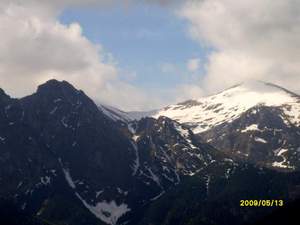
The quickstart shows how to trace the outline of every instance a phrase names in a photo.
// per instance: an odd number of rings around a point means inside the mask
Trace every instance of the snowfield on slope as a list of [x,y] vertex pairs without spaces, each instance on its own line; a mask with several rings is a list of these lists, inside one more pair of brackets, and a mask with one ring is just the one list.
[[272,84],[261,82],[250,82],[239,85],[233,87],[215,95],[199,98],[201,99],[187,101],[179,104],[171,105],[157,112],[153,117],[157,118],[160,116],[165,116],[187,125],[191,126],[194,133],[200,133],[208,130],[211,128],[226,122],[231,122],[239,117],[243,113],[255,106],[260,105],[276,107],[280,107],[284,113],[284,121],[299,126],[300,122],[300,97],[282,88]]

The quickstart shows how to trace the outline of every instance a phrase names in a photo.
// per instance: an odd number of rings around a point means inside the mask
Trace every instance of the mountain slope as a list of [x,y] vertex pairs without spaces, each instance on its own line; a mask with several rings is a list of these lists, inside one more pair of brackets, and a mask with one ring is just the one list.
[[193,101],[189,101],[184,103],[170,106],[160,111],[155,117],[162,115],[168,116],[173,119],[182,123],[189,127],[205,141],[239,161],[245,161],[269,168],[288,171],[298,170],[300,167],[300,98],[299,96],[281,87],[268,83],[258,82],[254,82],[233,87],[218,94]]
[[[216,163],[209,166],[196,175],[191,177],[184,179],[180,185],[173,188],[164,196],[151,204],[146,210],[142,221],[138,224],[167,225],[213,225],[220,224],[229,225],[233,224],[237,225],[254,224],[274,211],[282,207],[240,207],[240,200],[256,200],[271,199],[283,200],[286,206],[292,199],[292,189],[299,185],[299,173],[282,173],[265,169],[260,169],[247,164],[239,165],[227,164],[229,163],[220,164]],[[289,218],[285,218],[284,222],[279,224],[288,224]],[[298,187],[297,197],[300,198],[300,192]],[[286,213],[287,217],[290,214]]]
[[235,86],[220,93],[214,95],[169,106],[159,111],[154,117],[165,116],[187,125],[191,127],[194,133],[201,133],[223,123],[229,123],[233,121],[246,111],[256,106],[260,105],[280,108],[283,112],[282,119],[289,125],[300,126],[300,98],[299,96],[280,87],[269,83],[257,82],[247,83]]
[[65,81],[51,80],[39,87],[35,94],[19,99],[12,99],[1,90],[0,95],[0,162],[0,197],[5,197],[16,203],[19,208],[31,214],[55,223],[83,224],[114,224],[133,221],[139,209],[163,195],[170,187],[178,184],[182,176],[193,173],[201,168],[214,159],[214,155],[208,153],[211,147],[194,140],[193,135],[190,130],[167,118],[161,118],[157,120],[149,118],[130,124],[115,119],[97,107],[92,100]]
[[[240,114],[238,118],[230,123],[224,123],[202,133],[202,138],[192,132],[188,126],[163,116],[156,118],[145,118],[133,121],[123,120],[123,114],[110,107],[100,108],[87,96],[82,91],[76,90],[70,83],[51,80],[39,86],[37,92],[29,96],[19,99],[10,98],[0,88],[0,206],[7,201],[15,207],[12,211],[21,213],[15,218],[27,218],[29,223],[45,222],[60,225],[66,224],[79,225],[126,224],[130,225],[143,224],[220,224],[225,212],[233,224],[240,224],[242,215],[246,215],[249,221],[258,216],[249,209],[242,210],[232,201],[244,197],[276,197],[291,200],[293,195],[299,196],[299,176],[291,171],[296,170],[299,164],[297,152],[298,139],[296,126],[282,119],[283,112],[280,108],[258,105]],[[264,167],[272,167],[277,160],[279,165],[287,167],[284,171],[270,171]],[[216,205],[221,206],[217,219],[212,212]],[[209,140],[212,145],[222,147],[221,151],[202,140]],[[271,141],[276,130],[275,139],[281,138],[280,142]],[[264,147],[261,139],[271,143]],[[250,184],[259,180],[254,189]],[[0,223],[6,224],[5,219],[0,217]],[[227,203],[231,198],[230,207],[226,210]],[[236,145],[241,139],[243,146]],[[248,154],[248,158],[239,157]],[[265,215],[268,210],[259,215]],[[240,147],[246,148],[241,152]]]
[[[117,188],[121,184],[128,187],[131,182],[131,170],[130,166],[134,152],[130,143],[113,122],[100,113],[96,105],[82,92],[77,90],[66,82],[59,82],[52,80],[40,86],[35,94],[18,100],[8,98],[4,100],[0,118],[2,143],[1,144],[1,196],[9,196],[19,204],[20,208],[34,214],[38,213],[41,216],[52,215],[64,210],[60,207],[53,208],[51,205],[61,202],[74,202],[73,208],[78,212],[82,211],[86,218],[84,223],[79,216],[83,214],[78,213],[78,217],[72,215],[70,223],[80,223],[85,224],[98,223],[96,217],[107,223],[112,223],[130,209],[124,202],[124,196],[118,193]],[[100,211],[100,208],[109,210],[111,206],[122,211],[117,214],[106,215]],[[97,194],[109,185],[113,185],[105,196],[101,196]],[[71,218],[63,218],[67,221]],[[102,182],[94,182],[98,180]]]
[[202,139],[206,140],[211,144],[222,151],[230,155],[237,160],[249,161],[258,165],[280,170],[291,171],[300,169],[300,128],[296,126],[290,126],[281,118],[284,117],[284,113],[281,109],[274,107],[258,106],[250,109],[241,115],[236,119],[230,123],[225,123],[217,126],[201,134]]

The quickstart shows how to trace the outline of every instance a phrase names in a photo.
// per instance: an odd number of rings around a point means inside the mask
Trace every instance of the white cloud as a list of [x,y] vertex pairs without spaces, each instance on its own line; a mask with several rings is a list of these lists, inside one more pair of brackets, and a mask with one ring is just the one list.
[[198,58],[191,58],[193,59],[189,59],[187,63],[187,67],[188,71],[193,72],[195,72],[199,69],[200,65],[200,59]]
[[194,39],[198,41],[201,45],[208,46],[215,49],[208,57],[208,62],[206,65],[207,74],[202,81],[202,86],[207,89],[212,91],[219,90],[236,83],[250,79],[257,79],[270,81],[288,87],[295,91],[300,91],[299,85],[300,79],[300,65],[299,61],[300,57],[300,2],[296,0],[275,1],[271,0],[205,0],[201,1],[189,1],[179,13],[190,22],[190,33]]
[[[131,85],[124,81],[119,77],[120,71],[110,54],[104,51],[101,45],[96,45],[92,43],[83,35],[81,25],[75,22],[67,26],[60,23],[57,18],[60,10],[72,1],[53,1],[51,2],[25,1],[19,1],[2,2],[0,4],[0,30],[1,34],[0,51],[0,86],[13,96],[20,97],[32,93],[38,84],[42,83],[51,78],[68,81],[84,91],[96,100],[108,104],[116,105],[124,109],[132,109],[151,108],[158,105],[159,100],[146,101],[151,98],[141,90]],[[84,1],[73,1],[71,2],[78,4]],[[96,2],[91,0],[89,3]]]

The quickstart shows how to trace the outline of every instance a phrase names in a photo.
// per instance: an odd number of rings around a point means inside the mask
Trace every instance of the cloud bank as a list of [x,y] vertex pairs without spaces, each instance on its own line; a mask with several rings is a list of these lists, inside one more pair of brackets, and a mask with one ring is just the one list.
[[204,0],[200,1],[190,1],[184,5],[179,14],[189,22],[189,34],[201,45],[214,49],[208,56],[208,62],[206,65],[206,74],[201,81],[201,87],[206,90],[210,91],[214,91],[251,79],[265,80],[285,86],[295,91],[300,92],[299,81],[300,83],[300,25],[300,2],[296,0],[273,1],[273,0]]

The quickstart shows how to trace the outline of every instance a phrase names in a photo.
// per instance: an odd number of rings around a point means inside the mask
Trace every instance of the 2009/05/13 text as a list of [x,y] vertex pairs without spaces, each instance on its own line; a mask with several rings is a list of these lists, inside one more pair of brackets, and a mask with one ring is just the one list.
[[240,200],[240,206],[243,207],[273,207],[282,207],[284,205],[284,201],[282,200]]

